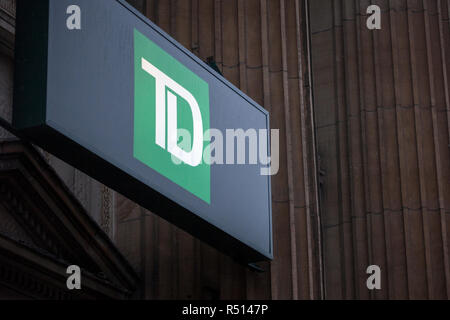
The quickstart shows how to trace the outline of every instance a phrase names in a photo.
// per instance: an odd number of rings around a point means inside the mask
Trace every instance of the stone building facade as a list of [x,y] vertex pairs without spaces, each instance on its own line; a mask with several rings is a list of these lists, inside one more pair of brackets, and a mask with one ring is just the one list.
[[[136,0],[129,2],[188,49],[205,61],[213,61],[226,78],[270,112],[272,127],[280,129],[280,171],[272,180],[274,260],[251,268],[236,262],[42,150],[20,139],[11,128],[15,14],[15,0],[0,0],[0,299],[16,298],[221,299],[448,299],[450,295],[450,82],[450,51],[449,0]],[[65,267],[77,263],[85,270],[86,288],[78,293],[67,292]],[[371,31],[366,28],[367,6],[377,4],[382,12],[381,30]],[[367,269],[371,265],[381,266],[382,290],[371,291],[366,287]]]

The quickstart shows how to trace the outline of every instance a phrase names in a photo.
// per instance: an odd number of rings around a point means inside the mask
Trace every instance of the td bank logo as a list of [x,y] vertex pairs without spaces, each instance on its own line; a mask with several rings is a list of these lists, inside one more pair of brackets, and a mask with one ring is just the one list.
[[[192,94],[183,87],[158,69],[144,58],[142,58],[142,69],[155,78],[156,86],[156,125],[156,134],[155,143],[166,150],[166,92],[167,94],[167,138],[168,142],[167,149],[170,153],[185,163],[193,167],[197,166],[202,162],[203,138],[203,123],[199,106]],[[176,93],[187,102],[191,110],[193,123],[193,145],[191,151],[187,152],[178,146],[178,101]]]
[[[135,94],[134,109],[134,157],[178,185],[206,202],[210,204],[210,165],[203,160],[204,130],[210,129],[209,106],[209,88],[208,84],[136,29],[134,35]],[[179,130],[188,130],[191,134],[191,141],[179,141]],[[179,159],[179,164],[173,161],[172,157]]]

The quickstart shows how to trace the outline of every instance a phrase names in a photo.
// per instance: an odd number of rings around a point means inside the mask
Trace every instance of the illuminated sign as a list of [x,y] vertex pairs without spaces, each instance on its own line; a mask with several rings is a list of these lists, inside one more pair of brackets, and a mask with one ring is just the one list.
[[268,160],[256,161],[255,150],[264,155],[269,149],[269,115],[266,111],[125,2],[121,0],[20,0],[17,6],[15,76],[13,124],[22,134],[33,142],[158,215],[229,255],[246,262],[272,259],[272,233],[270,177],[267,170]]
[[[138,159],[164,176],[208,203],[210,203],[210,164],[203,162],[204,140],[204,131],[209,128],[209,85],[203,80],[135,29],[134,37],[135,74],[134,129],[134,156]],[[190,131],[193,138],[187,151],[178,145],[178,134],[180,127]],[[173,155],[182,162],[178,163],[171,160]]]

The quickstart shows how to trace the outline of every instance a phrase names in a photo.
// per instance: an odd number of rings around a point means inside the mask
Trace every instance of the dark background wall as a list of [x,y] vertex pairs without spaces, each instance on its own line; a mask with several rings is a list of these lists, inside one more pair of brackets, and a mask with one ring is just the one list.
[[[450,52],[449,0],[380,0],[376,1],[358,0],[311,0],[312,46],[315,104],[318,146],[324,183],[321,190],[326,298],[447,299],[450,295],[449,233],[450,229],[450,163],[449,144],[450,102],[449,98]],[[369,293],[365,284],[367,265],[378,264],[382,270],[382,290]],[[370,32],[366,27],[366,10],[370,3],[379,5],[382,10],[382,30]]]

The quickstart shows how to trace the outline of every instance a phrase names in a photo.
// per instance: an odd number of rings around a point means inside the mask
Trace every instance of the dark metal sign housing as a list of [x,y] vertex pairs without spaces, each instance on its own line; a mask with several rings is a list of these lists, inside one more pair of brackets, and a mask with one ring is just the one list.
[[[27,138],[77,168],[174,224],[229,255],[245,262],[254,262],[273,258],[270,177],[259,174],[261,165],[199,165],[196,151],[202,145],[197,139],[201,128],[215,128],[224,132],[228,129],[269,129],[269,116],[267,112],[138,12],[122,0],[19,0],[17,4],[14,101],[13,125]],[[192,152],[186,152],[178,148],[171,136],[177,125],[192,128],[194,133]],[[80,8],[81,18],[80,29],[68,28],[69,7],[74,5]],[[169,163],[167,150],[185,160],[188,165],[176,167]],[[191,120],[176,122],[187,111]]]

